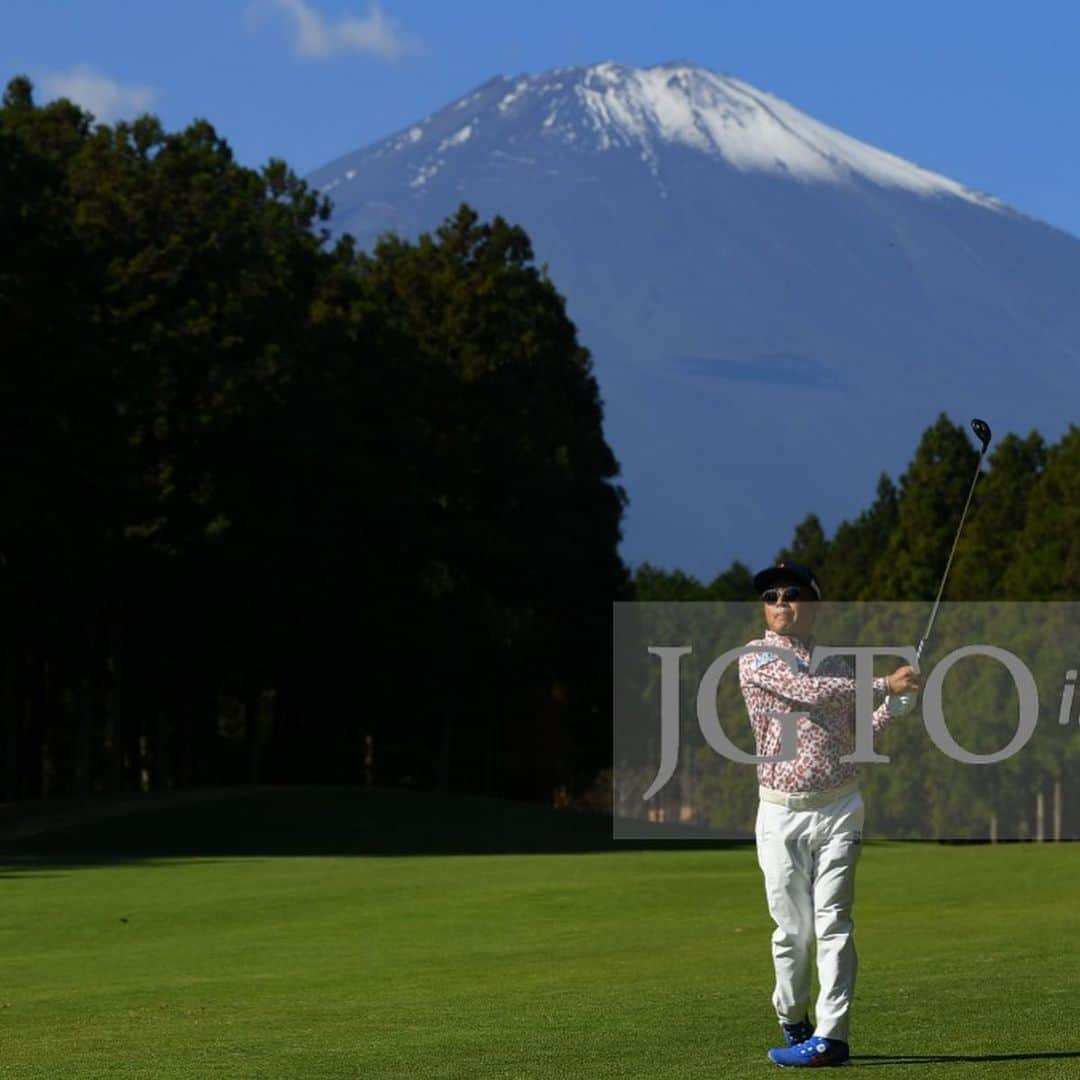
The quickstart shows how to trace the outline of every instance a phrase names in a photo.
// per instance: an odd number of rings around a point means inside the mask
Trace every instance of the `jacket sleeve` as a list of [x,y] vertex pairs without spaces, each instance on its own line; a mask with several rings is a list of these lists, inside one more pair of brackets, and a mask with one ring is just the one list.
[[[873,713],[873,729],[875,733],[880,731],[889,726],[896,717],[891,712],[884,701]],[[876,684],[880,680],[874,680]]]
[[[872,715],[873,729],[875,733],[879,732],[889,725],[896,718],[887,706],[886,702],[882,701],[874,711]],[[883,694],[888,694],[889,690],[887,677],[873,679],[874,690]],[[837,668],[851,678],[851,664],[841,657],[835,657],[834,660]],[[826,661],[830,665],[833,661]]]
[[[740,658],[740,681],[743,686],[756,686],[784,699],[799,705],[818,706],[849,699],[853,704],[856,684],[853,677],[816,675],[792,671],[782,658],[765,652],[748,654]],[[882,677],[874,679],[874,690],[883,692],[887,687],[887,680]]]

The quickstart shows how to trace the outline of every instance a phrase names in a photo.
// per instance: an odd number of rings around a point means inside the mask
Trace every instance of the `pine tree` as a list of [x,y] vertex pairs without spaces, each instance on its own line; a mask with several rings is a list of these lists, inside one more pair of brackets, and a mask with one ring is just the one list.
[[1041,474],[1030,490],[1026,519],[1013,548],[1016,553],[1004,577],[1005,594],[1014,599],[1080,599],[1080,427],[1071,425],[1060,441],[1049,448]]
[[934,599],[955,535],[960,513],[966,500],[978,455],[965,430],[941,414],[936,422],[924,433],[910,465],[900,480],[896,525],[876,564],[872,580],[874,598],[897,600]]
[[825,565],[828,559],[829,545],[819,518],[816,514],[810,513],[796,526],[791,544],[779,552],[776,559],[777,563],[785,561],[794,561],[811,567],[816,571]]
[[838,600],[873,599],[877,564],[889,546],[896,531],[898,518],[898,493],[891,479],[883,472],[878,481],[874,502],[853,521],[842,522],[838,527],[830,544],[821,572],[828,598]]
[[736,560],[728,569],[715,577],[706,588],[704,598],[711,600],[729,602],[753,599],[753,571],[740,561]]
[[969,515],[962,531],[948,585],[948,596],[953,599],[986,600],[1007,595],[1006,577],[1012,564],[1026,557],[1019,545],[1027,517],[1030,498],[1045,465],[1047,451],[1042,437],[1033,431],[1024,439],[1009,433],[998,444],[989,458],[989,470],[978,482]]

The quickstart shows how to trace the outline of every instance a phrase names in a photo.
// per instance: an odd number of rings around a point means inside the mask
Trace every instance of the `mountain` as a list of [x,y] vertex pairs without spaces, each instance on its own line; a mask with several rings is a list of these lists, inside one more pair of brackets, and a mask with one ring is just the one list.
[[829,528],[870,504],[879,472],[903,470],[922,431],[942,410],[963,424],[974,414],[988,418],[998,433],[1037,428],[1054,439],[1076,415],[1080,387],[1080,240],[1025,216],[990,197],[836,131],[767,92],[684,61],[640,69],[607,63],[489,81],[402,132],[336,160],[308,178],[335,203],[331,226],[368,246],[386,229],[411,238],[435,227],[464,200],[486,217],[498,213],[529,231],[538,263],[546,263],[593,358],[606,406],[605,427],[630,497],[623,554],[709,577],[737,557],[755,566],[769,561],[807,511],[816,511]]

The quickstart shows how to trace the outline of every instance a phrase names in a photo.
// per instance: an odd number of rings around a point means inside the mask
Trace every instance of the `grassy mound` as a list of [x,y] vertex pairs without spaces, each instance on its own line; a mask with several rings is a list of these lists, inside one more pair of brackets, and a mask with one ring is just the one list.
[[[0,855],[44,854],[77,856],[298,855],[519,853],[600,851],[626,848],[612,840],[611,816],[575,812],[508,800],[361,787],[295,786],[237,788],[104,797],[62,803],[14,804],[0,809]],[[677,839],[686,831],[674,826],[657,826],[657,839]]]

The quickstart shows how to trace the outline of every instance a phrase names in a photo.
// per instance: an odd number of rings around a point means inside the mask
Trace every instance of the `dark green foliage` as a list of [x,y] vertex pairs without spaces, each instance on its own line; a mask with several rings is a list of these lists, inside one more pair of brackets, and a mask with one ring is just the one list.
[[1039,463],[1045,462],[1036,482],[1029,483],[1026,515],[1022,518],[1022,529],[1015,526],[1015,546],[1018,556],[1010,562],[1005,572],[1005,585],[1013,595],[1027,599],[1074,599],[1080,596],[1080,428],[1072,424],[1060,442],[1052,446]]
[[978,453],[965,429],[943,415],[924,433],[911,464],[900,480],[897,508],[897,526],[889,535],[874,569],[872,584],[876,598],[903,600],[934,599],[956,532],[960,514],[971,485]]
[[842,522],[827,547],[822,574],[823,588],[827,598],[845,600],[872,599],[876,565],[897,526],[898,514],[898,493],[891,479],[884,473],[879,477],[874,503],[852,522]]
[[791,545],[781,550],[776,557],[776,562],[793,561],[815,568],[823,567],[828,553],[828,544],[822,524],[816,514],[811,513],[797,525]]
[[639,602],[687,602],[702,601],[707,599],[706,587],[694,577],[680,570],[666,571],[647,562],[636,568],[633,579],[634,599]]
[[[966,429],[943,415],[925,432],[898,486],[883,472],[872,504],[854,519],[841,522],[830,539],[817,516],[811,512],[796,526],[791,542],[779,550],[775,560],[794,560],[815,567],[828,600],[934,600],[972,481],[979,452]],[[1079,599],[1080,591],[1080,429],[1073,425],[1057,444],[1047,447],[1039,433],[1001,435],[991,448],[961,534],[943,598],[948,601],[975,600]],[[752,573],[737,561],[708,588],[677,570],[668,571],[646,564],[637,570],[634,582],[639,598],[654,600],[752,599]]]
[[716,601],[739,601],[744,599],[752,593],[753,571],[740,561],[736,560],[729,569],[716,576],[707,588],[707,598]]
[[1046,447],[1040,435],[1032,431],[1024,440],[1011,433],[1003,437],[989,456],[989,468],[977,485],[972,511],[962,533],[947,589],[949,599],[978,600],[992,598],[1028,599],[1032,594],[1021,585],[1030,561],[1030,552],[1021,543],[1032,497],[1046,464]]
[[2,407],[8,453],[3,483],[3,729],[6,797],[259,779],[379,781],[550,797],[553,787],[583,785],[605,761],[611,602],[627,592],[626,573],[616,553],[624,504],[590,361],[551,281],[533,266],[528,235],[498,218],[485,224],[466,206],[434,234],[411,244],[390,236],[366,256],[347,239],[331,247],[322,224],[330,209],[279,161],[256,171],[237,166],[228,145],[205,120],[170,134],[151,116],[102,126],[67,101],[37,108],[27,79],[10,83],[0,115],[0,315],[5,340]]

